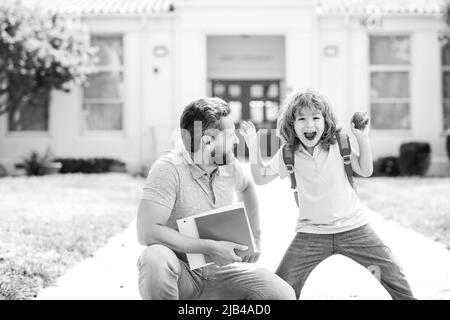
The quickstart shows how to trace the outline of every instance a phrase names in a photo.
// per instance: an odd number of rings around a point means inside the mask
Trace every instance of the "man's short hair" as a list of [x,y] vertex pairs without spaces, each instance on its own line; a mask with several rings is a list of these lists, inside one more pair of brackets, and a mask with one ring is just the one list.
[[221,120],[222,117],[227,117],[230,113],[230,109],[227,103],[223,100],[219,98],[202,98],[192,102],[187,106],[185,108],[180,119],[180,127],[182,140],[186,150],[192,153],[198,150],[201,137],[204,136],[206,131],[219,130],[223,130]]

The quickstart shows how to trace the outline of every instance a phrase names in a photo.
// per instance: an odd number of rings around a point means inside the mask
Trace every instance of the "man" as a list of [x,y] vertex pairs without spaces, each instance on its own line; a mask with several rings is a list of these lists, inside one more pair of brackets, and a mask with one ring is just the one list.
[[[138,241],[147,247],[138,259],[139,279],[139,289],[142,299],[294,299],[295,295],[291,287],[275,274],[253,264],[259,257],[259,253],[242,258],[237,255],[235,250],[247,250],[245,246],[225,241],[216,241],[205,239],[196,239],[180,234],[177,229],[176,220],[212,209],[232,204],[236,194],[238,200],[244,202],[256,241],[259,248],[260,235],[258,206],[254,183],[245,176],[240,165],[233,155],[233,147],[238,141],[229,107],[223,100],[216,98],[206,98],[194,101],[185,108],[180,120],[180,125],[183,148],[165,155],[154,163],[148,175],[138,210],[137,221]],[[185,253],[200,253],[210,256],[215,264],[194,270],[190,270]]]

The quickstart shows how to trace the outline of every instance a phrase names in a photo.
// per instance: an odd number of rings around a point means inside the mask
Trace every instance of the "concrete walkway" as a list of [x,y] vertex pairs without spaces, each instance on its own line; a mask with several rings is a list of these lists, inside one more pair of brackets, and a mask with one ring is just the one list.
[[[123,233],[111,239],[105,247],[97,251],[93,257],[84,261],[61,277],[56,286],[43,289],[37,299],[45,300],[52,299],[110,299],[117,300],[140,299],[137,287],[137,277],[136,260],[143,248],[136,243],[135,220]],[[390,247],[402,266],[414,293],[418,299],[450,299],[450,252],[444,246],[410,230],[400,227],[397,223],[384,220],[377,212],[370,212],[369,217],[371,225],[383,240]],[[367,270],[346,257],[335,255],[322,262],[310,275],[302,292],[301,299],[391,299],[387,292]],[[286,179],[282,181],[278,179],[267,186],[257,187],[260,201],[261,223],[263,233],[262,242],[262,253],[258,264],[272,271],[275,270],[293,236],[296,218],[296,207]]]

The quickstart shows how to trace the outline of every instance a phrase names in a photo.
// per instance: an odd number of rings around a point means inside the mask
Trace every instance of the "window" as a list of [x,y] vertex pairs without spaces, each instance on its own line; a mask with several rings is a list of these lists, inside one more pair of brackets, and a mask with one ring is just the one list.
[[390,130],[406,130],[410,129],[410,88],[409,84],[410,62],[410,40],[409,36],[370,36],[370,105],[371,121],[373,129]]
[[448,43],[442,47],[442,73],[443,71],[442,77],[443,85],[442,83],[443,91],[443,104],[444,130],[450,129],[450,43]]
[[25,105],[19,109],[8,113],[8,130],[13,132],[32,131],[48,131],[49,125],[49,112],[50,92],[44,90]]
[[98,47],[99,65],[97,73],[88,76],[89,85],[84,90],[83,104],[84,124],[87,131],[119,131],[123,129],[123,49],[122,38],[119,36],[92,36],[92,45]]

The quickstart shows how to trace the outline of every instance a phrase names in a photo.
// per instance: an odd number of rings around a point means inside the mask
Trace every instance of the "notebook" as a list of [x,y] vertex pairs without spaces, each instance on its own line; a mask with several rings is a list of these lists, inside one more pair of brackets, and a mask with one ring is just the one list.
[[[254,238],[244,204],[241,202],[234,205],[218,208],[177,220],[178,229],[182,234],[196,238],[223,241],[229,241],[244,245],[249,248],[245,251],[236,250],[236,254],[242,257],[253,254],[257,251]],[[201,254],[187,254],[188,262],[191,269],[192,270],[214,263],[208,256]]]

